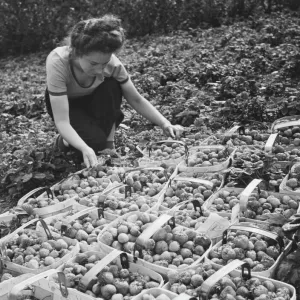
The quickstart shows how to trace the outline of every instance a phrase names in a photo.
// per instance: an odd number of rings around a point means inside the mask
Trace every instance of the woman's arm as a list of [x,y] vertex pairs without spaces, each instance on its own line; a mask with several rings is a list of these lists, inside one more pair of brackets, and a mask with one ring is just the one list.
[[75,148],[82,152],[84,161],[87,167],[94,166],[97,162],[97,158],[93,150],[84,142],[71,125],[69,118],[69,108],[68,99],[66,95],[58,96],[50,96],[50,100],[53,113],[54,119],[55,124],[59,132],[63,138],[65,140]]
[[146,118],[146,119],[162,128],[165,133],[170,135],[173,137],[179,137],[183,131],[183,127],[179,125],[172,125],[153,105],[142,96],[140,94],[136,89],[134,85],[130,79],[125,83],[121,85],[123,94],[128,103],[139,113]]

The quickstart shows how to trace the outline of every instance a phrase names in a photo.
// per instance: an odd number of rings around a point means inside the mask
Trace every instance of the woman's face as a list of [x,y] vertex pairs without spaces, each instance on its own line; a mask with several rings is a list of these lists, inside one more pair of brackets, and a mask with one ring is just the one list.
[[90,76],[95,76],[100,75],[102,74],[104,69],[110,60],[112,55],[111,53],[91,52],[89,54],[79,57],[78,61],[84,73],[85,73]]

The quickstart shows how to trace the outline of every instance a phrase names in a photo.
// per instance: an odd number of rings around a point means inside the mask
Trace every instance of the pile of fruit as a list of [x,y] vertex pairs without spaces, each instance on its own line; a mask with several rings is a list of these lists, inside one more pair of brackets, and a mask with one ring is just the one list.
[[211,245],[211,240],[206,235],[194,232],[195,231],[179,227],[172,229],[170,225],[167,225],[160,229],[148,240],[147,240],[145,245],[142,245],[142,255],[138,254],[138,256],[151,263],[153,263],[163,267],[175,269],[184,269],[198,261],[201,257]]
[[138,194],[143,196],[147,195],[151,197],[157,195],[162,189],[165,183],[167,182],[174,171],[174,167],[170,167],[165,169],[161,168],[157,169],[157,170],[149,168],[131,172],[126,176],[125,183],[133,188],[133,191]]
[[208,254],[208,258],[214,263],[220,265],[225,265],[229,264],[232,260],[238,259],[248,263],[253,272],[261,272],[270,269],[275,263],[280,254],[280,247],[277,241],[259,234],[241,230],[231,231],[228,234],[226,244],[221,242],[212,248]]
[[150,144],[148,148],[145,151],[145,155],[143,159],[148,159],[152,161],[162,161],[178,159],[184,156],[186,152],[185,146],[180,143],[173,142],[171,143],[162,143],[164,144],[156,143]]
[[104,201],[105,211],[112,214],[119,215],[123,215],[130,212],[135,211],[140,211],[145,212],[147,211],[158,203],[158,199],[149,195],[141,195],[138,193],[132,192],[132,188],[128,185],[129,189],[127,191],[125,185],[122,186],[115,189],[115,190],[108,194]]
[[175,219],[175,223],[182,226],[193,229],[197,230],[202,223],[206,220],[209,215],[209,211],[202,211],[200,202],[195,202],[198,200],[194,200],[192,201],[191,201],[180,204],[176,207],[174,209],[173,215]]
[[155,232],[151,238],[146,241],[143,245],[138,244],[138,238],[148,227],[152,226],[153,221],[157,218],[153,216],[145,213],[131,214],[115,223],[111,224],[104,228],[99,237],[99,241],[107,245],[119,250],[134,254],[148,262],[167,268],[185,268],[197,261],[206,251],[211,245],[211,240],[205,235],[183,227],[177,226],[173,228],[167,224]]
[[300,176],[300,166],[299,164],[295,164],[291,169],[291,171],[289,172],[287,177],[285,181],[284,180],[284,185],[283,190],[288,191],[293,191],[297,193],[299,192],[300,194],[300,180],[299,182]]
[[[252,219],[260,219],[264,220],[263,215],[272,213],[276,213],[281,214],[288,219],[298,211],[299,205],[300,197],[293,196],[276,193],[272,193],[264,190],[260,190],[260,192],[253,192],[249,195],[246,210],[242,214],[244,217]],[[240,190],[228,189],[224,188],[218,192],[210,205],[208,205],[207,209],[212,212],[231,213],[234,206],[240,202]]]
[[238,299],[242,300],[247,298],[249,294],[256,299],[265,299],[269,297],[272,299],[283,299],[288,300],[292,298],[292,295],[290,291],[287,287],[278,287],[271,281],[267,279],[252,278],[247,280],[243,279],[239,276],[235,277],[231,277],[230,275],[227,275],[218,282],[213,288],[211,292],[210,300],[225,299]]
[[46,236],[42,236],[35,231],[29,229],[25,229],[18,232],[16,237],[11,238],[6,245],[7,248],[5,252],[6,254],[4,260],[32,269],[38,269],[50,266],[58,262],[58,261],[72,250],[76,243],[74,240],[66,239],[61,237],[50,239],[49,240]]
[[266,160],[266,155],[267,155],[264,151],[257,149],[252,149],[245,146],[241,147],[239,147],[234,154],[233,167],[240,168],[245,168],[243,169],[249,168],[258,169],[263,167]]
[[298,126],[294,126],[292,127],[287,127],[281,128],[277,130],[278,134],[277,138],[276,140],[278,144],[284,146],[282,147],[288,146],[293,148],[294,146],[295,148],[300,146],[300,127]]
[[176,270],[171,270],[167,273],[168,283],[168,289],[173,292],[177,294],[185,293],[191,296],[198,296],[200,293],[200,288],[204,281],[215,273],[218,268],[209,262],[201,263],[194,267],[184,271]]
[[[112,300],[117,299],[121,300],[125,298],[129,299],[138,294],[145,289],[158,287],[161,284],[154,279],[147,275],[141,274],[141,272],[134,272],[117,264],[118,263],[110,263],[97,273],[96,276],[83,292],[93,297],[100,297],[106,300]],[[80,281],[85,274],[90,270],[94,268],[101,259],[96,254],[90,255],[84,253],[77,255],[74,262],[68,262],[64,264],[63,271],[66,275],[67,282],[67,286],[81,291],[82,289]]]
[[187,201],[198,200],[202,206],[204,202],[212,195],[216,189],[213,185],[202,183],[200,180],[199,182],[193,181],[183,180],[185,181],[173,179],[170,183],[166,189],[164,193],[164,198],[161,205],[169,209],[182,202]]
[[292,215],[296,214],[299,207],[300,195],[298,197],[276,193],[271,193],[267,191],[263,191],[252,193],[248,199],[247,208],[243,215],[247,218],[255,219],[259,219],[261,215],[273,213],[283,214],[281,215],[285,216],[288,220]]
[[96,217],[89,214],[85,214],[75,219],[73,217],[70,222],[65,223],[63,217],[59,219],[54,217],[49,224],[51,230],[58,233],[62,232],[67,237],[78,240],[80,243],[84,243],[88,245],[92,245],[97,243],[97,237],[105,225],[111,221],[103,217],[99,216]]
[[220,149],[216,148],[209,149],[209,148],[204,149],[200,148],[195,153],[189,157],[188,162],[188,166],[191,167],[208,167],[213,165],[217,165],[227,160],[229,156],[229,154],[228,149],[224,147],[224,148],[221,147]]
[[131,213],[123,216],[121,220],[116,222],[111,223],[109,226],[105,227],[98,237],[98,241],[102,242],[104,244],[112,247],[121,251],[124,251],[128,253],[132,253],[136,239],[142,232],[156,220],[155,216],[144,213]]
[[238,130],[230,135],[231,136],[225,136],[224,140],[223,138],[223,143],[228,143],[229,140],[234,146],[254,145],[256,148],[263,149],[266,142],[267,141],[270,134],[270,130],[266,129],[261,130],[245,128],[245,129],[241,128],[241,130]]
[[230,190],[225,188],[223,188],[215,194],[212,200],[211,200],[210,204],[207,203],[204,205],[205,209],[209,210],[210,212],[231,213],[234,206],[239,203],[239,192],[234,190]]

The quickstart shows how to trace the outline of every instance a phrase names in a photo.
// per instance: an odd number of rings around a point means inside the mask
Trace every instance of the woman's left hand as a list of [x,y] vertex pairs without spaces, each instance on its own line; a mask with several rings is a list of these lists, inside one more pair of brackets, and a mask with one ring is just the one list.
[[183,127],[180,125],[173,125],[169,123],[170,124],[167,124],[162,127],[164,134],[173,138],[179,138],[184,131],[184,127]]

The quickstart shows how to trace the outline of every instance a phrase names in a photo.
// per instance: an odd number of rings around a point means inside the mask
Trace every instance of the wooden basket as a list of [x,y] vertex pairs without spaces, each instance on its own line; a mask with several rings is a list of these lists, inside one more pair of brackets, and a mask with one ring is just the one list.
[[[7,300],[9,292],[11,291],[14,286],[31,277],[35,275],[34,274],[28,273],[20,275],[16,275],[16,277],[11,277],[13,278],[4,281],[0,283],[0,299],[3,300]],[[1,271],[5,273],[10,273],[10,272],[1,267],[2,270]],[[1,265],[2,263],[2,261],[0,261]]]
[[295,167],[300,165],[300,163],[297,163],[292,166],[290,171],[283,179],[279,187],[280,194],[281,193],[287,194],[286,193],[297,196],[299,197],[299,198],[298,202],[300,200],[300,188],[299,186],[299,191],[294,191],[287,187],[287,181],[289,180],[290,176],[290,172],[293,172]]
[[[28,225],[28,223],[26,225],[21,227],[11,234],[5,237],[4,241],[1,241],[0,246],[2,254],[3,261],[6,269],[15,274],[24,274],[28,273],[37,274],[41,273],[49,269],[54,269],[64,262],[68,260],[77,254],[80,250],[79,244],[77,240],[72,239],[58,235],[57,237],[64,239],[67,243],[73,245],[72,251],[70,251],[60,259],[54,263],[46,267],[37,269],[32,269],[12,262],[5,259],[6,255],[6,244],[16,237],[17,233],[23,231]],[[42,223],[44,227],[44,233],[29,229],[33,232],[35,231],[39,237],[44,237],[46,236],[48,240],[52,238],[52,234],[43,219],[36,219],[29,222],[29,224],[33,224],[38,221]]]
[[196,156],[196,150],[209,150],[213,151],[218,150],[225,150],[226,148],[225,146],[219,145],[212,145],[204,146],[205,145],[194,148],[195,152],[184,161],[179,162],[178,167],[179,172],[206,173],[210,173],[222,171],[228,169],[231,165],[233,161],[233,157],[236,150],[235,148],[232,152],[231,152],[226,160],[220,163],[213,165],[209,166],[197,167],[192,167],[188,166],[188,160],[193,157]]
[[[245,280],[253,278],[256,278],[262,281],[267,279],[263,277],[252,273],[251,272],[249,266],[245,263],[239,260],[235,260],[231,262],[231,263],[220,269],[211,276],[202,284],[200,289],[201,299],[210,299],[209,295],[211,290],[215,284],[225,276],[229,274],[233,277],[240,277],[242,276]],[[286,287],[290,292],[291,296],[290,300],[296,300],[296,292],[294,287],[288,284],[272,279],[268,278],[268,281],[270,281],[274,284],[276,288]],[[242,266],[242,271],[236,270],[236,269]],[[245,268],[247,266],[248,271],[245,275]]]
[[[149,214],[152,225],[143,231],[138,237],[135,243],[135,246],[133,251],[134,261],[142,264],[146,266],[160,274],[165,278],[169,269],[166,267],[160,266],[146,261],[140,257],[141,245],[144,245],[147,240],[152,237],[155,232],[170,220],[174,222],[173,216],[164,214],[159,217]],[[101,239],[101,235],[111,227],[115,226],[121,221],[125,219],[129,216],[140,212],[134,212],[125,215],[119,218],[112,222],[104,228],[101,232],[98,237],[98,243],[102,246],[107,247],[112,250],[113,248],[104,244]],[[189,266],[197,265],[197,263],[201,261],[210,250],[212,246],[212,240],[210,246],[202,256]],[[185,227],[176,225],[176,227],[181,228],[187,230]],[[137,251],[139,253],[138,258],[136,255]],[[185,268],[181,268],[181,270],[185,270]]]
[[[223,240],[214,245],[211,250],[217,249],[218,248],[224,244],[226,244],[227,238],[227,231],[234,230],[239,230],[246,231],[252,233],[256,233],[271,239],[275,241],[280,247],[280,253],[275,262],[269,269],[262,271],[258,272],[254,272],[252,271],[253,274],[263,276],[268,278],[273,276],[276,269],[284,254],[285,249],[284,248],[284,244],[282,239],[276,234],[257,228],[249,226],[244,226],[240,224],[236,225],[233,225],[226,230],[223,235]],[[217,265],[222,266],[211,261],[209,257],[209,253],[205,256],[205,260],[208,261],[214,265]],[[290,244],[287,246],[290,247]]]
[[[39,300],[49,299],[56,300],[95,300],[95,298],[84,294],[82,295],[78,291],[66,288],[66,279],[64,273],[58,271],[54,269],[51,269],[41,273],[33,276],[15,285],[11,290],[8,296],[7,300],[16,300],[23,299],[27,297],[33,297]],[[59,285],[44,278],[56,273],[58,273]]]
[[[84,254],[88,255],[96,255],[100,260],[97,264],[86,273],[81,279],[79,283],[79,293],[85,293],[87,289],[91,288],[91,286],[95,283],[94,280],[104,267],[108,266],[114,260],[118,266],[140,274],[149,276],[153,279],[159,283],[159,288],[161,288],[164,282],[162,276],[154,271],[147,268],[141,265],[134,263],[132,257],[129,257],[126,253],[119,251],[115,249],[110,251],[106,248],[98,248],[98,251],[88,251]],[[62,265],[56,270],[63,272],[64,268],[64,265]],[[76,261],[76,257],[71,258],[67,263]],[[48,279],[51,281],[55,281],[54,277],[50,276]],[[73,290],[70,287],[69,290]]]
[[[213,195],[204,203],[203,208],[208,210],[212,210],[210,208],[215,199],[219,197],[219,193],[224,190],[231,192],[234,191],[239,194],[239,199],[240,197],[239,203],[234,206],[231,213],[225,213],[215,212],[224,217],[231,218],[231,223],[233,224],[238,223],[240,218],[244,218],[245,223],[245,221],[257,220],[264,221],[268,219],[271,215],[276,216],[276,213],[272,213],[265,215],[258,215],[255,219],[245,218],[244,217],[243,214],[247,209],[248,200],[251,194],[258,186],[262,181],[261,179],[253,179],[248,185],[245,189],[237,188],[225,187],[217,192]],[[288,195],[291,199],[299,201],[296,194],[290,193],[285,193],[284,195]],[[269,195],[273,195],[280,198],[283,196],[283,193],[279,193],[266,191]],[[300,210],[300,206],[299,204],[297,211],[298,213]]]
[[[246,130],[245,126],[241,125],[236,125],[234,126],[224,133],[223,138],[223,142],[227,143],[231,143],[229,140],[229,139],[243,135],[247,134],[246,133],[245,129]],[[253,141],[253,144],[249,145],[247,143],[247,147],[248,146],[254,147],[258,149],[263,149],[265,146],[265,142],[268,138],[270,134],[271,130],[269,129],[268,129],[263,133],[263,137],[260,141],[256,140],[256,145]],[[250,128],[251,130],[251,126],[250,124]]]
[[[149,143],[146,148],[143,152],[144,156],[138,161],[140,167],[158,167],[164,164],[168,166],[175,166],[182,161],[188,157],[189,153],[188,147],[187,146],[184,142],[176,140],[168,139],[170,140],[163,140],[155,142]],[[172,143],[176,143],[183,146],[185,149],[185,155],[180,156],[179,158],[173,159],[164,159],[160,160],[156,159],[151,159],[151,156],[152,146],[156,144],[174,144]]]
[[[49,206],[41,208],[35,208],[33,209],[33,213],[38,216],[44,218],[52,216],[69,211],[76,202],[75,197],[71,198],[56,204]],[[20,207],[24,204],[26,204],[28,199],[34,195],[35,193],[40,192],[44,190],[48,191],[48,195],[52,195],[52,200],[54,196],[54,195],[50,188],[44,187],[40,187],[33,190],[25,195],[18,201],[17,206],[21,206]],[[42,199],[45,195],[43,194],[36,198],[38,199]]]

